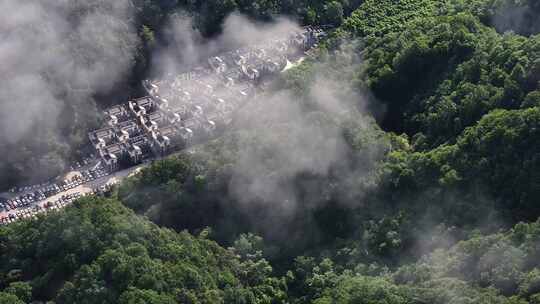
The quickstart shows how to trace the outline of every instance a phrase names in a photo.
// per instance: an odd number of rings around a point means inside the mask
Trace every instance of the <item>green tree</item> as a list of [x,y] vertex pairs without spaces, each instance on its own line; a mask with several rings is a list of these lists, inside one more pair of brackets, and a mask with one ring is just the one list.
[[323,22],[334,26],[340,26],[344,19],[344,10],[343,6],[340,2],[336,1],[332,1],[326,5],[324,13]]
[[31,302],[32,296],[32,289],[31,285],[27,282],[12,282],[14,283],[10,283],[8,287],[4,290],[4,292],[17,296],[17,298],[24,302],[28,303]]

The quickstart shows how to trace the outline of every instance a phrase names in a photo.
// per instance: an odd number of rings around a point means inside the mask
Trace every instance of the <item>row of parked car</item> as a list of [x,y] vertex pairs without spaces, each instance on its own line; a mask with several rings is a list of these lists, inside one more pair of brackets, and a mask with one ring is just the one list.
[[59,209],[69,204],[75,200],[83,195],[79,192],[67,195],[64,195],[56,201],[52,202],[49,201],[42,206],[36,205],[26,208],[10,213],[6,216],[0,217],[0,225],[3,225],[11,223],[21,219],[34,217],[39,214],[45,212]]
[[105,170],[103,167],[99,166],[98,168],[94,169],[85,170],[81,171],[81,175],[75,176],[75,178],[77,181],[85,183],[111,174],[110,172]]
[[[9,192],[13,193],[17,193],[21,192],[22,193],[31,192],[51,186],[54,182],[50,181],[49,182],[45,182],[40,184],[31,185],[19,187],[14,187],[9,190]],[[90,164],[92,164],[92,162],[95,158],[93,154],[92,154],[88,157],[84,158],[80,161],[77,161],[70,166],[72,172],[73,171],[79,169]]]
[[69,190],[87,182],[109,175],[110,173],[101,166],[81,171],[81,175],[76,175],[70,179],[67,179],[60,182],[37,185],[39,187],[31,186],[32,192],[26,193],[0,203],[0,211],[9,211],[28,207],[37,202],[45,200],[45,199],[61,192]]
[[104,195],[110,192],[114,186],[118,184],[118,182],[116,181],[114,182],[110,182],[106,184],[96,187],[92,189],[92,194],[103,195]]
[[45,199],[46,197],[44,193],[40,191],[36,191],[36,192],[23,195],[19,196],[18,197],[0,202],[0,211],[8,211],[20,208],[28,207],[29,206],[36,201]]
[[92,154],[88,157],[84,158],[80,161],[76,161],[73,165],[69,166],[72,171],[78,169],[79,169],[92,163],[93,158],[94,160],[94,155]]
[[116,182],[113,182],[93,188],[90,192],[84,193],[77,192],[70,194],[62,195],[58,200],[54,201],[50,201],[46,202],[43,206],[37,205],[32,206],[24,208],[8,214],[8,215],[0,217],[0,225],[5,225],[16,221],[20,219],[27,218],[31,218],[36,216],[41,213],[50,211],[59,210],[70,204],[77,199],[84,196],[93,195],[103,195],[109,192],[117,183]]
[[23,209],[20,210],[15,213],[9,213],[8,215],[0,217],[0,225],[5,225],[16,221],[22,218],[25,218],[32,217],[41,212],[42,212],[42,208],[38,205],[35,206]]

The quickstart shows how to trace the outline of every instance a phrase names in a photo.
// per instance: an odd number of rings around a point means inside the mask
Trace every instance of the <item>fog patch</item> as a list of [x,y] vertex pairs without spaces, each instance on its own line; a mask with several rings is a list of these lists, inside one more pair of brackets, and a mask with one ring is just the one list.
[[515,0],[506,0],[499,4],[499,6],[494,13],[491,19],[491,22],[496,29],[501,33],[508,32],[515,32],[515,33],[527,36],[537,34],[540,30],[540,19],[538,18],[540,15],[540,6],[533,1],[523,2],[519,2]]
[[[89,1],[56,1],[2,0],[0,4],[0,120],[0,139],[4,144],[1,151],[7,160],[19,157],[21,146],[28,145],[28,157],[39,157],[39,153],[47,153],[55,150],[54,146],[69,142],[65,137],[64,122],[59,120],[69,121],[68,125],[80,122],[79,128],[84,128],[84,116],[92,116],[86,113],[79,114],[78,108],[93,109],[88,104],[92,103],[94,94],[108,91],[124,77],[133,63],[138,40],[136,32],[132,26],[132,13],[129,0]],[[35,173],[40,174],[48,168],[36,166]],[[64,160],[55,156],[60,163]]]
[[206,39],[196,27],[193,18],[184,12],[179,12],[172,15],[163,31],[164,43],[157,46],[152,58],[152,77],[160,79],[168,75],[173,75],[188,71],[198,65],[206,63],[207,59],[220,53],[265,42],[274,37],[282,37],[292,32],[300,29],[298,25],[285,18],[278,18],[268,23],[262,23],[251,21],[245,16],[237,13],[233,13],[225,19],[222,29],[222,33],[217,37],[212,39]]
[[[363,65],[359,49],[361,45],[356,42],[344,41],[329,57],[309,60],[310,69],[301,93],[291,87],[265,82],[261,87],[253,88],[257,93],[235,112],[232,125],[228,127],[223,138],[211,144],[209,150],[217,144],[221,145],[216,153],[226,154],[228,164],[225,168],[226,195],[221,198],[217,198],[224,214],[241,214],[242,220],[249,222],[253,230],[272,240],[296,239],[300,242],[309,242],[318,237],[319,233],[314,214],[321,209],[332,205],[349,210],[363,206],[367,195],[376,188],[379,182],[376,172],[377,166],[389,149],[389,143],[378,128],[368,109],[376,102],[368,91],[362,91],[352,81]],[[225,52],[247,47],[266,45],[265,50],[271,51],[272,46],[267,43],[276,37],[285,38],[294,32],[300,31],[301,27],[287,19],[278,18],[268,23],[256,23],[238,14],[233,14],[226,18],[221,35],[211,40],[204,39],[194,26],[192,19],[185,14],[178,14],[171,19],[165,32],[166,42],[158,46],[152,62],[152,79],[172,83],[178,75],[207,64],[207,59]],[[212,84],[217,75],[206,76],[202,73],[195,78],[203,84]],[[178,99],[163,91],[161,85],[158,95],[166,97],[171,104]],[[219,91],[219,86],[213,86],[215,96],[226,95]],[[219,154],[208,156],[219,158]],[[295,73],[294,69],[285,73]]]
[[[350,87],[347,83],[339,80],[342,75],[333,74],[330,62],[320,62],[313,67],[313,81],[309,84],[306,96],[300,96],[287,89],[263,94],[239,112],[235,128],[250,138],[238,147],[238,155],[229,185],[230,193],[247,215],[252,218],[254,225],[264,232],[266,237],[283,238],[296,238],[292,234],[294,227],[313,220],[313,212],[332,204],[339,208],[353,209],[364,206],[366,196],[378,187],[377,166],[389,148],[385,138],[375,138],[355,150],[350,139],[346,139],[346,130],[351,131],[355,137],[376,133],[373,120],[366,111],[370,102],[367,94]],[[348,58],[357,69],[362,63],[359,58]],[[319,233],[316,231],[302,231],[308,234]],[[308,225],[314,229],[317,225]]]

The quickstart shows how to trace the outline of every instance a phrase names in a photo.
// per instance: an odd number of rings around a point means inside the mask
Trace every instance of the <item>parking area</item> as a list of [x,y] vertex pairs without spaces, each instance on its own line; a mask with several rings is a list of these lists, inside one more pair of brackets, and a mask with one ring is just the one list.
[[111,173],[105,170],[99,163],[90,163],[85,166],[81,166],[78,170],[69,172],[58,182],[49,183],[21,188],[22,192],[14,195],[7,199],[5,198],[0,200],[0,225],[11,223],[20,219],[32,217],[40,213],[61,209],[75,200],[86,195],[100,194],[104,194],[108,192],[123,178],[139,170],[145,165],[142,165]]

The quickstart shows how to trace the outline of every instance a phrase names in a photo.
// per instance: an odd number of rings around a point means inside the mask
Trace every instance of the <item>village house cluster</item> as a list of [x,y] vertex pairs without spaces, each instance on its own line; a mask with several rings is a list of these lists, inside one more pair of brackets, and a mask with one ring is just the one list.
[[162,157],[186,147],[195,142],[200,142],[211,137],[231,123],[235,111],[256,94],[257,85],[264,78],[281,72],[289,61],[313,47],[325,32],[319,28],[308,27],[284,37],[272,39],[263,44],[239,49],[209,58],[206,63],[185,73],[166,76],[162,79],[153,81],[147,80],[142,84],[149,95],[105,110],[105,125],[100,129],[89,133],[89,138],[104,166],[109,172],[140,163],[146,159]]
[[[282,71],[290,61],[295,61],[315,45],[325,33],[321,28],[307,27],[301,31],[270,40],[262,44],[231,51],[209,58],[207,62],[185,73],[174,75],[166,75],[162,79],[142,82],[148,95],[104,110],[104,125],[99,129],[89,133],[90,142],[96,153],[89,156],[71,166],[71,171],[78,171],[76,175],[60,180],[52,180],[41,184],[11,189],[12,199],[0,199],[0,225],[9,224],[20,219],[33,217],[37,214],[59,209],[69,204],[81,196],[108,193],[117,181],[107,181],[110,175],[121,168],[127,168],[147,160],[160,158],[190,145],[213,137],[233,121],[233,113],[252,98],[260,89],[260,85],[265,79]],[[91,188],[82,190],[79,186],[88,185],[89,181],[95,183]]]

